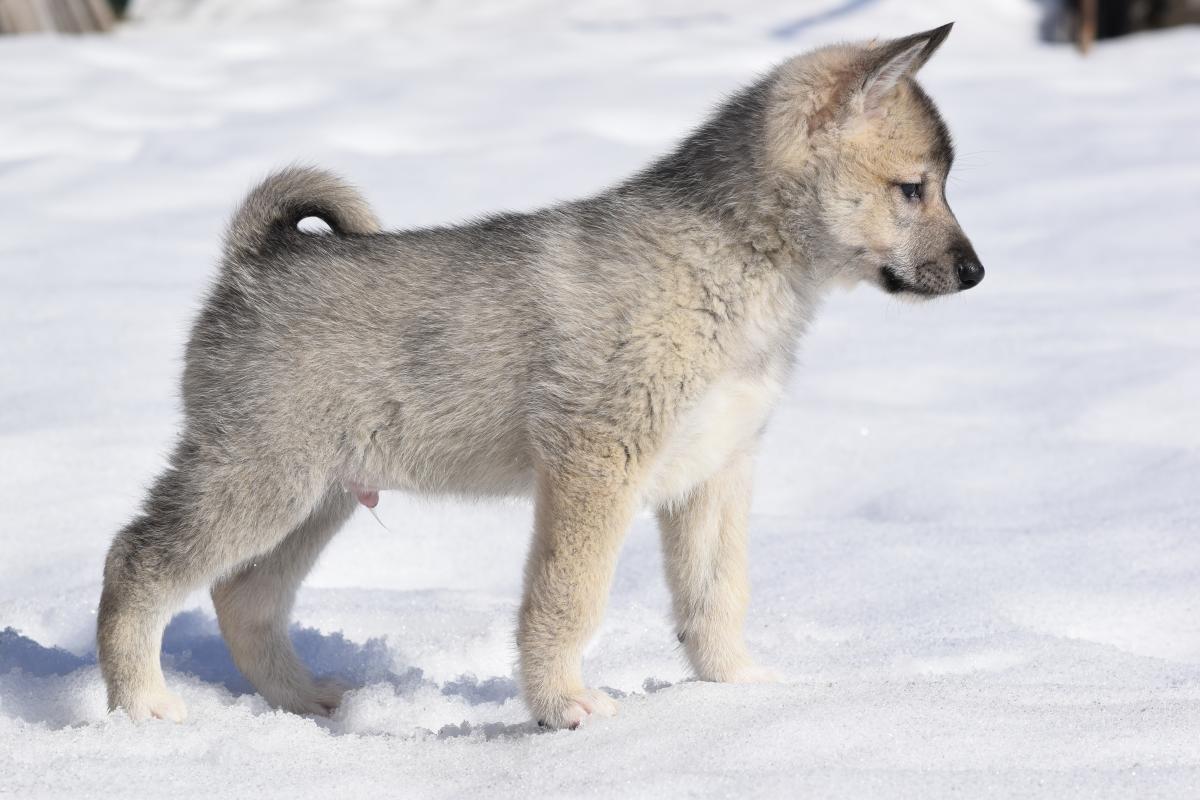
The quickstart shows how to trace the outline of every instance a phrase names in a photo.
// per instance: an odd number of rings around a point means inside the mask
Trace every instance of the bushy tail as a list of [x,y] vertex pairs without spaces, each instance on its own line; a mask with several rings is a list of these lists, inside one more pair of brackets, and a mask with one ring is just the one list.
[[371,234],[380,232],[380,225],[372,210],[358,191],[331,173],[311,167],[289,167],[271,175],[248,194],[233,219],[226,237],[225,247],[227,259],[260,255],[271,249],[273,242],[293,235],[300,220],[310,216],[320,218],[337,234]]

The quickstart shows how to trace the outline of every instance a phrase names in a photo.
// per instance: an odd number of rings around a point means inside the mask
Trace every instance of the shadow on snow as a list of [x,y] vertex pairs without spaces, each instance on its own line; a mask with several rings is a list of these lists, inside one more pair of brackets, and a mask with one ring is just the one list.
[[[425,678],[419,667],[399,667],[384,638],[372,638],[361,644],[347,639],[340,632],[324,633],[313,628],[293,625],[290,630],[291,639],[300,658],[317,676],[336,678],[354,687],[383,683],[391,685],[401,694],[409,694],[424,686],[436,687],[443,695],[457,697],[471,705],[490,703],[500,704],[518,695],[517,683],[510,677],[492,677],[481,680],[468,673],[439,687]],[[189,610],[175,616],[164,632],[162,652],[163,669],[196,677],[203,682],[221,686],[235,695],[254,694],[254,689],[236,668],[214,618],[198,610]],[[58,647],[47,647],[9,627],[0,631],[0,676],[16,670],[33,677],[65,676],[96,663],[94,651],[81,656]]]

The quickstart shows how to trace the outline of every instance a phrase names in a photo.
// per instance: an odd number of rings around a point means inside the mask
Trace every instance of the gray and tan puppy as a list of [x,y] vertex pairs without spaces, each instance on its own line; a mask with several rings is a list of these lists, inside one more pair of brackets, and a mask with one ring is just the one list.
[[[505,214],[457,227],[384,233],[362,197],[335,177],[312,169],[288,169],[269,178],[246,198],[228,234],[222,268],[189,341],[183,384],[186,423],[169,467],[150,490],[143,512],[118,534],[107,559],[97,636],[110,705],[137,717],[183,718],[184,706],[165,686],[158,656],[164,623],[187,592],[210,582],[220,625],[236,664],[271,704],[300,713],[327,713],[340,702],[339,686],[315,681],[292,650],[286,627],[295,591],[323,548],[359,502],[373,506],[380,489],[469,496],[533,494],[537,510],[517,634],[521,686],[534,717],[550,726],[574,727],[589,714],[612,714],[614,702],[581,682],[581,652],[601,616],[621,541],[634,513],[648,505],[659,515],[679,637],[700,679],[739,682],[765,679],[744,645],[742,626],[748,603],[746,537],[753,452],[793,363],[793,347],[830,285],[867,281],[903,297],[943,296],[978,284],[984,272],[946,202],[944,188],[953,155],[946,127],[912,76],[947,36],[950,25],[890,42],[832,46],[791,60],[733,98],[670,155],[600,196],[529,214]],[[309,215],[325,219],[335,235],[304,235],[296,224]]]

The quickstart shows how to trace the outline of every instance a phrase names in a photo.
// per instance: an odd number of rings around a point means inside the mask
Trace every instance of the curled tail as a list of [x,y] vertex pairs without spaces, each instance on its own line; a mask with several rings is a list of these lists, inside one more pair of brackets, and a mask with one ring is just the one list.
[[261,255],[271,248],[272,243],[295,233],[297,224],[306,217],[319,217],[337,234],[371,234],[380,232],[380,224],[366,201],[357,190],[330,172],[309,167],[289,167],[271,175],[249,193],[234,216],[226,237],[225,250],[227,259]]

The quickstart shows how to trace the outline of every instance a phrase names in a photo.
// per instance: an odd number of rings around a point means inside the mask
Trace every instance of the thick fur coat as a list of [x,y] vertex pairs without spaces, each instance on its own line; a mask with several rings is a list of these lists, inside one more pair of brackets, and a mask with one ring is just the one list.
[[[834,46],[792,59],[730,100],[673,153],[599,196],[529,214],[504,214],[456,227],[385,233],[360,195],[329,173],[297,167],[275,174],[252,192],[234,218],[219,273],[188,344],[183,394],[186,421],[169,467],[153,486],[143,512],[118,534],[108,557],[99,617],[99,653],[111,705],[142,717],[183,718],[183,705],[165,686],[158,659],[163,625],[186,592],[211,582],[220,625],[237,665],[272,704],[301,713],[330,713],[344,687],[312,679],[291,648],[286,629],[295,590],[325,545],[359,502],[372,505],[380,489],[469,496],[530,494],[535,498],[535,526],[517,632],[521,686],[536,720],[572,728],[588,715],[613,713],[613,700],[581,683],[581,650],[599,622],[622,536],[639,507],[658,510],[680,641],[700,679],[723,681],[764,680],[742,641],[747,604],[746,535],[753,451],[793,365],[793,348],[829,286],[866,281],[898,294],[917,297],[948,293],[976,284],[983,273],[942,194],[952,155],[945,125],[911,76],[947,36],[949,26],[891,42]],[[304,234],[296,224],[310,215],[327,221],[332,235]]]

